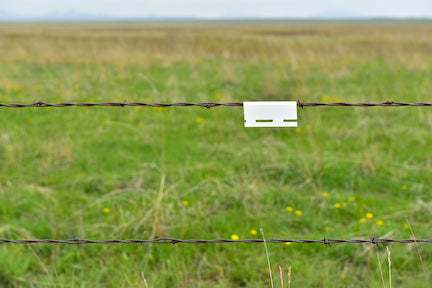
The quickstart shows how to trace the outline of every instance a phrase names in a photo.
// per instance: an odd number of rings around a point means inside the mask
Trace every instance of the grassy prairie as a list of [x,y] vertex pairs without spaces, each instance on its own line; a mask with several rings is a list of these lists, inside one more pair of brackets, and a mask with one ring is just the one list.
[[[242,238],[260,238],[250,233],[263,227],[267,238],[411,238],[411,231],[405,227],[408,219],[417,238],[432,238],[432,154],[432,110],[428,108],[309,108],[299,111],[300,129],[244,129],[241,107],[206,109],[191,107],[161,109],[143,108],[92,108],[0,109],[0,238],[88,238],[92,239],[173,237],[180,238],[228,238],[235,234]],[[116,24],[56,25],[4,24],[0,26],[0,102],[123,101],[173,102],[178,101],[230,101],[282,99],[308,101],[432,101],[432,23],[328,24],[282,23],[268,24]],[[149,287],[270,287],[265,249],[262,244],[146,245],[5,245],[0,245],[0,287],[145,287],[140,275],[144,274]],[[288,267],[292,267],[292,287],[382,287],[388,284],[386,245],[391,251],[393,287],[425,287],[432,274],[432,245],[418,244],[426,276],[415,245],[396,244],[375,246],[370,245],[268,244],[269,252],[276,287],[280,287],[279,266],[283,267],[286,286]]]

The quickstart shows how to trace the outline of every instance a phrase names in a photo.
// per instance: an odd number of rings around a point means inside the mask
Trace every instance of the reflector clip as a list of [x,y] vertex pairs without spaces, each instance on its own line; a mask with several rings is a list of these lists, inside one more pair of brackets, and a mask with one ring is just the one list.
[[297,101],[249,101],[247,102],[243,102],[244,112],[245,127],[298,127],[297,116]]

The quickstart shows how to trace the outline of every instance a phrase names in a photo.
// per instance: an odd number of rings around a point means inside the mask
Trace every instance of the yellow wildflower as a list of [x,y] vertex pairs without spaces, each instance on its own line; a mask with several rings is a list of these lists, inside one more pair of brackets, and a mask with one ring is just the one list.
[[355,197],[351,196],[350,198],[349,196],[349,201],[354,202],[355,201]]
[[407,230],[408,229],[410,228],[409,225],[409,224],[405,224],[404,226]]
[[365,218],[361,218],[360,221],[362,223],[366,223],[367,221]]
[[250,233],[253,235],[257,235],[257,230],[252,229],[251,231],[250,229]]
[[291,212],[293,211],[293,208],[291,206],[287,206],[286,209],[286,211]]
[[381,220],[378,220],[377,223],[377,225],[381,225],[380,226],[384,224],[385,223]]
[[335,203],[334,206],[336,208],[340,208],[341,206],[341,204],[339,203]]
[[8,152],[9,151],[13,151],[14,150],[13,146],[9,145],[7,147]]
[[293,243],[291,242],[285,242],[285,245],[291,245]]
[[189,201],[186,201],[186,200],[182,202],[184,206],[189,206]]
[[107,207],[103,209],[103,212],[107,214],[108,213],[110,212],[110,209]]
[[325,227],[324,230],[327,232],[330,230],[329,227]]
[[230,238],[233,240],[239,240],[239,236],[236,234],[232,234]]
[[372,219],[374,217],[373,213],[366,213],[366,217],[370,219]]
[[296,131],[297,133],[301,133],[301,128],[299,126],[297,129],[296,127]]
[[312,126],[308,124],[307,126],[306,124],[306,129],[309,130],[311,130]]
[[330,103],[331,101],[330,97],[326,96],[323,96],[322,99],[322,101],[326,103]]
[[403,190],[407,190],[408,186],[407,188],[407,185],[402,185],[401,188]]
[[296,210],[295,213],[295,214],[299,216],[303,214],[304,213],[300,210]]
[[327,197],[330,195],[326,192],[325,192],[323,193],[322,194],[323,197]]
[[199,123],[204,123],[205,121],[205,119],[198,117],[197,119],[196,117],[196,122]]
[[347,205],[347,202],[342,202],[342,206],[345,207],[347,207],[348,203]]

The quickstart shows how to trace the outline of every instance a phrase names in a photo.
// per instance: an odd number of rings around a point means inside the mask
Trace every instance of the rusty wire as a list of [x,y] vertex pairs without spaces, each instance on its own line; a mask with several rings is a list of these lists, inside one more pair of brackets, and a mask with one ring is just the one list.
[[358,107],[396,107],[408,106],[421,107],[427,107],[432,106],[432,103],[421,102],[411,103],[399,102],[391,101],[387,101],[379,103],[348,103],[344,102],[324,103],[319,103],[315,102],[303,103],[299,101],[298,102],[298,106],[302,108],[305,107],[309,107],[330,106],[338,106],[347,107],[351,106]]
[[132,102],[111,102],[89,103],[48,103],[40,101],[34,103],[28,104],[16,104],[12,103],[8,104],[0,103],[0,107],[20,108],[31,107],[71,107],[75,106],[80,107],[108,106],[114,107],[137,106],[162,107],[178,106],[182,107],[191,106],[197,106],[201,107],[210,108],[218,106],[243,106],[243,103],[218,103],[214,102],[198,103],[189,103],[185,102],[171,103],[154,103]]
[[[117,239],[95,240],[74,238],[72,239],[59,240],[49,239],[26,239],[22,240],[0,239],[0,244],[34,244],[38,243],[51,244],[118,244],[116,243],[125,244],[143,244],[147,243],[160,244],[176,244],[178,243],[193,244],[224,243],[246,243],[244,244],[261,243],[265,241],[262,239],[242,239],[238,240],[226,239],[212,239],[208,240],[200,239],[187,239],[165,238],[159,238],[147,240],[135,239],[131,239],[121,240]],[[302,239],[268,239],[264,242],[271,243],[297,243],[306,244],[319,243],[328,245],[341,243],[362,244],[398,243],[410,244],[413,243],[432,243],[432,239],[390,239],[382,238],[360,239],[330,239],[324,238],[320,240]]]
[[[88,103],[73,103],[69,102],[65,103],[50,103],[39,101],[37,102],[28,104],[10,103],[0,103],[0,107],[16,108],[37,107],[41,108],[46,107],[83,107],[106,106],[115,107],[136,106],[163,107],[177,106],[180,107],[195,106],[209,108],[220,106],[230,107],[243,106],[243,102],[221,103],[214,102],[194,103],[185,102],[169,103],[162,103],[126,102],[110,102]],[[380,103],[351,103],[341,102],[327,103],[313,102],[305,103],[298,101],[298,106],[302,108],[305,107],[319,107],[323,106],[342,107],[399,107],[405,106],[424,107],[428,107],[432,106],[432,103],[421,102],[413,103],[398,102],[392,101],[387,101]]]

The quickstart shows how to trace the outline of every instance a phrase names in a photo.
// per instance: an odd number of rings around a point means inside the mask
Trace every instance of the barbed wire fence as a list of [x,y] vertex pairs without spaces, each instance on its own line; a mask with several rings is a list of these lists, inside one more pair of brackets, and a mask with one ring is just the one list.
[[[210,108],[222,106],[227,107],[238,107],[244,106],[242,102],[221,103],[215,102],[192,103],[188,102],[166,103],[156,103],[134,102],[110,102],[88,103],[80,102],[74,103],[70,102],[62,103],[50,103],[40,101],[28,104],[10,103],[0,103],[0,107],[17,108],[25,108],[32,107],[36,108],[57,107],[96,107],[101,106],[118,107],[137,106],[160,107],[169,107],[173,106],[182,107],[195,106],[199,107]],[[336,102],[331,103],[315,102],[303,102],[297,101],[297,105],[302,108],[307,107],[320,107],[324,106],[337,107],[410,107],[431,107],[432,103],[424,102],[407,103],[405,102],[387,101],[379,103],[358,103]]]
[[[325,238],[316,240],[312,239],[240,239],[236,240],[232,239],[190,239],[164,238],[158,238],[146,240],[140,239],[102,239],[104,240],[80,239],[76,237],[72,239],[57,240],[55,239],[25,239],[17,240],[0,238],[0,244],[73,244],[77,245],[88,244],[190,244],[241,243],[245,244],[264,243],[274,243],[278,244],[282,243],[317,244],[324,244],[330,246],[334,244],[348,243],[353,244],[371,244],[376,245],[384,243],[400,243],[405,244],[428,243],[432,243],[432,239],[395,239],[381,238],[361,239],[341,239]],[[222,106],[227,107],[239,107],[243,106],[243,102],[233,102],[227,103],[211,102],[193,103],[187,102],[165,103],[125,102],[109,102],[89,103],[79,102],[73,103],[69,102],[61,103],[50,103],[40,101],[27,104],[9,103],[0,103],[0,107],[9,108],[40,108],[55,107],[59,108],[70,107],[125,107],[130,106],[135,107],[139,106],[156,107],[161,107],[161,108],[174,106],[179,107],[186,107],[193,106],[206,108],[210,108]],[[297,106],[301,108],[308,107],[321,107],[325,106],[330,107],[432,107],[432,103],[424,102],[407,103],[405,102],[387,101],[379,103],[358,103],[336,102],[331,103],[315,102],[304,102],[297,101]]]
[[26,239],[22,240],[0,239],[0,244],[35,244],[39,243],[50,244],[147,244],[151,243],[156,244],[199,244],[222,243],[239,243],[250,244],[267,242],[265,243],[293,243],[310,244],[319,243],[327,245],[343,243],[360,244],[368,244],[395,243],[411,244],[416,243],[432,243],[432,239],[392,239],[382,238],[360,239],[342,239],[324,238],[319,240],[305,239],[241,239],[237,240],[229,239],[212,239],[208,240],[202,239],[187,239],[165,238],[159,238],[147,240],[135,239],[128,239],[124,240],[116,239],[94,240],[74,238],[72,239],[59,240],[49,239]]

